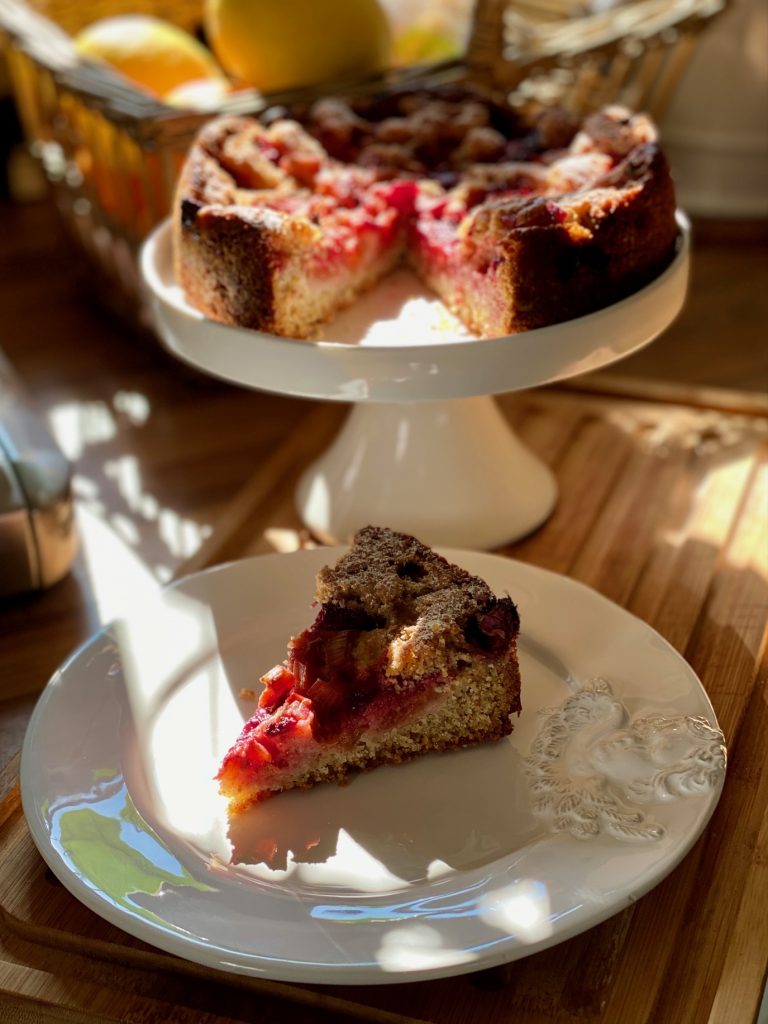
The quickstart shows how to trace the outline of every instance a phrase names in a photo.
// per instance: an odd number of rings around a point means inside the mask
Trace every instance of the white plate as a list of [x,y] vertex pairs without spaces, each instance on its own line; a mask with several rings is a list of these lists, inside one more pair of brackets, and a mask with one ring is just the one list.
[[127,932],[182,957],[230,971],[301,982],[383,983],[451,975],[510,961],[569,938],[612,915],[654,886],[682,859],[704,827],[716,804],[724,778],[724,751],[711,706],[693,671],[655,631],[597,594],[563,577],[497,557],[456,551],[446,554],[518,602],[522,620],[523,713],[507,741],[361,774],[347,787],[328,786],[285,794],[249,812],[236,828],[234,858],[213,776],[219,759],[253,706],[239,692],[284,655],[287,637],[311,621],[314,573],[340,552],[323,549],[238,562],[191,577],[82,646],[50,681],[34,713],[24,745],[21,770],[23,807],[36,845],[56,876],[86,905]]

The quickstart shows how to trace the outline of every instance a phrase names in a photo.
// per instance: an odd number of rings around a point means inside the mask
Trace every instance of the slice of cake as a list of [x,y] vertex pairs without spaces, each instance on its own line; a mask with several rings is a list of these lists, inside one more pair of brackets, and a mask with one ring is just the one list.
[[447,561],[411,536],[371,526],[359,531],[349,552],[318,574],[316,598],[320,606],[314,623],[289,642],[287,659],[265,675],[258,708],[224,758],[218,776],[221,792],[228,800],[231,814],[287,789],[346,778],[351,772],[406,760],[430,751],[443,751],[501,738],[512,731],[511,714],[520,712],[520,683],[516,647],[520,618],[510,597],[497,598],[483,581]]

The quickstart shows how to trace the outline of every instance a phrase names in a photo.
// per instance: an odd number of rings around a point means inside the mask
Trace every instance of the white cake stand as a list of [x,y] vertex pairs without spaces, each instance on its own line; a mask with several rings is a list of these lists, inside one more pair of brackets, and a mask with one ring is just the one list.
[[689,261],[689,225],[680,215],[680,244],[674,261],[656,280],[627,299],[587,316],[534,331],[486,340],[473,340],[409,271],[398,271],[325,328],[326,339],[307,343],[213,322],[187,304],[173,274],[170,223],[162,223],[145,242],[141,264],[157,329],[165,345],[181,359],[210,374],[251,387],[289,395],[354,403],[354,408],[332,445],[304,473],[296,492],[297,509],[305,525],[322,540],[345,542],[361,526],[374,522],[412,533],[431,545],[492,549],[528,534],[549,516],[558,494],[553,474],[514,435],[490,395],[530,388],[597,369],[621,359],[652,341],[675,319],[685,300]]

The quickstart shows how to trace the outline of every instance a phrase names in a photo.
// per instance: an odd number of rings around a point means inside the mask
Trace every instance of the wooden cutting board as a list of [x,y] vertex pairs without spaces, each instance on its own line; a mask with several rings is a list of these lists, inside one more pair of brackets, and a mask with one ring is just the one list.
[[[222,974],[161,953],[106,923],[72,898],[47,870],[32,844],[20,810],[13,763],[0,776],[0,1021],[332,1021],[347,1019],[458,1024],[529,1022],[706,1022],[721,1024],[755,1019],[768,959],[768,772],[768,707],[766,637],[768,599],[768,419],[763,402],[722,393],[636,388],[603,378],[604,395],[563,387],[503,398],[500,405],[523,439],[554,468],[561,491],[557,510],[541,531],[501,552],[585,582],[651,624],[688,659],[709,693],[729,748],[729,770],[723,795],[710,825],[680,867],[638,903],[583,935],[506,967],[446,980],[386,986],[324,988],[283,984]],[[296,519],[291,498],[298,473],[332,436],[345,412],[340,406],[313,405],[219,517],[212,535],[179,574],[231,558],[311,544]]]

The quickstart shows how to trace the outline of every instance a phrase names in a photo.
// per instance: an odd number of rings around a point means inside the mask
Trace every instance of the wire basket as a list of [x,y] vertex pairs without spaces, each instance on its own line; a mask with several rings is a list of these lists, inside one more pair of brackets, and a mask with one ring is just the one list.
[[[20,119],[33,153],[41,160],[63,218],[98,272],[99,292],[114,309],[133,318],[144,310],[136,254],[145,235],[170,211],[176,179],[191,139],[211,114],[180,111],[152,98],[110,70],[79,59],[69,35],[98,18],[126,12],[153,14],[192,30],[202,22],[201,4],[170,0],[93,0],[88,6],[59,0],[4,0],[0,8],[0,30]],[[328,83],[323,92],[384,90],[405,82],[463,81],[481,86],[515,104],[558,104],[583,113],[615,100],[660,115],[705,23],[725,6],[726,0],[631,0],[611,6],[578,0],[480,0],[474,5],[465,58],[423,68],[406,69],[354,83]],[[257,113],[268,105],[306,101],[317,93],[301,90],[267,97],[250,90],[226,97],[217,112]]]
[[505,92],[512,103],[555,105],[583,114],[615,101],[661,118],[695,46],[698,35],[712,17],[724,10],[725,0],[530,0],[486,0],[476,8],[466,59],[468,72],[475,81]]

